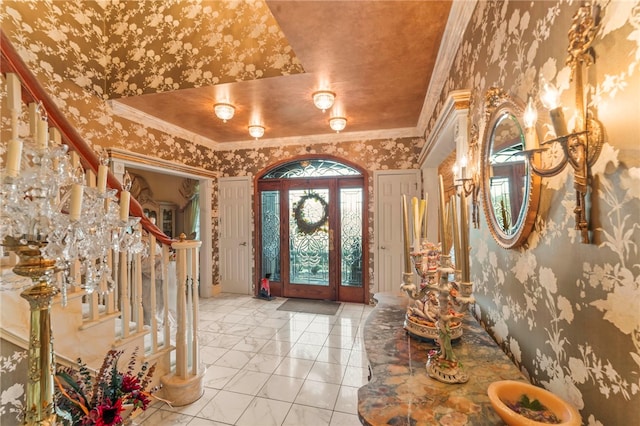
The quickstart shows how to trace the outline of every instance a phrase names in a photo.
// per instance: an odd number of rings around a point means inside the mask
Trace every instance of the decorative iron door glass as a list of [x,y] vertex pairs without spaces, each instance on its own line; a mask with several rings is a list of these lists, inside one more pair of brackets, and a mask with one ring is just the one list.
[[297,189],[289,190],[289,214],[290,276],[290,283],[321,286],[329,286],[330,269],[329,256],[331,234],[329,230],[329,188],[315,188],[313,189]]

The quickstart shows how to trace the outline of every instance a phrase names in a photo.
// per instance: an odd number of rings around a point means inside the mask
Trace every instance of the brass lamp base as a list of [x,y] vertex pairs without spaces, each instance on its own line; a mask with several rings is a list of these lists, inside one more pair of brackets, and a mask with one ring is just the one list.
[[58,271],[55,260],[45,259],[42,255],[41,249],[47,245],[47,241],[31,241],[6,237],[2,244],[19,256],[19,262],[12,270],[17,275],[31,278],[35,284],[21,293],[21,297],[27,300],[30,306],[30,330],[28,356],[28,376],[26,394],[25,414],[23,424],[47,426],[56,424],[56,418],[54,404],[54,385],[55,365],[51,324],[51,307],[52,301],[59,291],[57,287],[50,284],[52,274]]

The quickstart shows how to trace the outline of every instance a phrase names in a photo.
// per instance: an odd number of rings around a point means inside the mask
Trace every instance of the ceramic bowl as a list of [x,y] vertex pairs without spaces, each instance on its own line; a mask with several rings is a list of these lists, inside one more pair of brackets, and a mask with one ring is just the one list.
[[581,418],[577,410],[564,400],[552,393],[544,389],[525,382],[505,380],[491,383],[488,388],[488,395],[493,408],[506,424],[510,426],[547,426],[554,423],[546,423],[535,421],[517,413],[507,406],[505,402],[515,403],[521,399],[522,395],[527,395],[530,401],[536,399],[554,414],[560,421],[560,423],[555,423],[563,426],[581,426]]

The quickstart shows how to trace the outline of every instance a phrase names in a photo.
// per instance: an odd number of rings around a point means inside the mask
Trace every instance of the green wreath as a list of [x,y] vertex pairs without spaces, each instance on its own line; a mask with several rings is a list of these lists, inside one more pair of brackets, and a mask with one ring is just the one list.
[[[309,235],[314,233],[319,230],[327,230],[323,228],[328,220],[328,204],[318,193],[310,192],[302,196],[294,206],[293,212],[297,227],[299,233]],[[313,222],[309,221],[305,214],[305,205],[308,200],[316,201],[322,205],[322,214],[319,220]]]

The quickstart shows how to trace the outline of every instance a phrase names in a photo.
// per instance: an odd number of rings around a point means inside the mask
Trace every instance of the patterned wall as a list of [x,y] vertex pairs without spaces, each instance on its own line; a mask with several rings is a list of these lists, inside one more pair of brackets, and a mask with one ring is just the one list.
[[[493,243],[485,223],[472,233],[472,276],[478,301],[475,313],[529,378],[569,400],[581,410],[585,425],[618,425],[640,416],[640,261],[638,256],[640,196],[640,114],[637,100],[640,93],[640,4],[636,1],[603,1],[603,24],[595,43],[597,62],[589,71],[590,107],[605,125],[607,142],[594,169],[595,192],[592,197],[594,245],[582,245],[573,227],[575,195],[572,175],[566,171],[553,178],[543,180],[542,201],[534,231],[528,241],[529,249],[505,250]],[[378,140],[216,152],[112,115],[107,104],[88,92],[100,93],[99,81],[90,77],[103,71],[96,56],[90,56],[106,23],[102,8],[90,2],[21,1],[3,1],[0,22],[22,56],[89,144],[111,146],[222,172],[223,176],[252,175],[281,159],[318,152],[352,160],[368,170],[417,168],[416,159],[424,139]],[[521,99],[536,91],[539,74],[563,89],[563,100],[570,106],[569,69],[564,65],[566,36],[577,1],[561,0],[557,2],[479,1],[429,127],[434,123],[448,93],[457,89],[472,89],[471,118],[483,130],[483,95],[490,86],[500,86]],[[122,80],[146,87],[150,85],[134,73]],[[7,117],[2,115],[2,140],[6,140]],[[368,234],[373,235],[372,202]],[[108,2],[123,8],[128,2]],[[142,12],[129,11],[127,16],[138,16]],[[29,133],[24,123],[20,133]],[[148,2],[156,7],[163,2]]]
[[[534,231],[528,241],[529,249],[505,250],[494,243],[484,218],[480,229],[471,231],[472,257],[472,276],[477,303],[475,313],[521,369],[532,380],[568,400],[581,410],[584,425],[621,425],[640,417],[640,258],[638,253],[640,238],[640,145],[638,138],[640,128],[640,5],[637,1],[602,1],[602,26],[595,40],[596,64],[588,70],[589,107],[605,125],[607,142],[593,170],[595,186],[591,199],[594,245],[582,245],[574,224],[575,194],[572,175],[566,170],[559,175],[542,181],[542,200]],[[449,91],[460,89],[472,89],[471,119],[484,130],[483,96],[491,86],[501,87],[522,100],[538,90],[538,79],[541,75],[561,89],[564,106],[571,106],[573,93],[569,88],[570,69],[565,65],[567,34],[578,2],[481,1],[477,5],[431,122],[432,127]],[[545,115],[540,108],[540,120]]]

